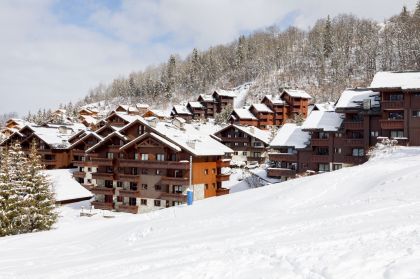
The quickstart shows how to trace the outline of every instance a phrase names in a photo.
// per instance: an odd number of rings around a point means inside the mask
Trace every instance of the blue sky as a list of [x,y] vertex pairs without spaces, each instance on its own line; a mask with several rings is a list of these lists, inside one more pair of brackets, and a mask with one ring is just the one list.
[[302,28],[308,28],[320,17],[332,16],[342,13],[351,13],[361,17],[372,18],[381,21],[390,16],[399,12],[404,4],[413,10],[416,0],[272,0],[1,0],[0,5],[0,62],[0,114],[15,111],[22,114],[42,108],[55,108],[61,103],[78,100],[86,95],[90,89],[101,83],[110,83],[114,79],[145,68],[149,65],[165,62],[170,54],[177,53],[183,56],[190,52],[194,47],[203,50],[211,46],[232,41],[240,35],[275,24],[282,28],[292,25]]

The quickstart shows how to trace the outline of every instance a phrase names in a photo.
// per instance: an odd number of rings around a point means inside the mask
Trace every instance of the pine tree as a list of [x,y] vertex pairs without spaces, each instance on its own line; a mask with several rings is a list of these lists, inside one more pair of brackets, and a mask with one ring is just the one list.
[[416,8],[414,12],[413,17],[418,20],[420,20],[420,1],[418,1],[416,5]]
[[47,177],[41,172],[43,168],[40,157],[37,153],[36,143],[33,141],[31,146],[31,150],[29,156],[23,176],[25,185],[28,190],[27,197],[25,201],[26,205],[25,207],[26,211],[25,217],[29,218],[25,223],[27,231],[31,232],[51,229],[49,228],[56,222],[57,216],[55,212],[55,206],[54,197]]
[[331,24],[330,16],[328,16],[325,24],[323,37],[324,41],[323,39],[324,58],[328,58],[333,51],[332,35]]

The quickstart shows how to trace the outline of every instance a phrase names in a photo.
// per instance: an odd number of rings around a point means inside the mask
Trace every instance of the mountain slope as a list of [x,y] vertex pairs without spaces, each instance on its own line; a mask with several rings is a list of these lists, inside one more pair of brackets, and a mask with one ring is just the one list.
[[103,219],[100,214],[90,218],[77,218],[78,210],[68,207],[62,209],[62,218],[56,230],[0,239],[0,278],[97,278],[166,278],[420,278],[420,270],[420,148],[401,148],[390,155],[385,154],[362,165],[329,173],[297,179],[286,182],[198,202],[191,207],[183,206],[141,215],[116,214],[114,219]]

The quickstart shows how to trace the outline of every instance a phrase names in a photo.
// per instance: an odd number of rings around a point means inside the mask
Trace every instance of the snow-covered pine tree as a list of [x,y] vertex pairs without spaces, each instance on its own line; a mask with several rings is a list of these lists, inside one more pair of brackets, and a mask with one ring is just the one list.
[[333,51],[332,34],[332,26],[329,14],[328,16],[325,25],[323,37],[324,40],[323,41],[324,54],[325,58],[328,58]]
[[25,188],[22,179],[22,171],[25,167],[26,157],[18,143],[14,143],[11,147],[7,148],[3,151],[0,170],[0,236],[16,234],[25,232],[25,224]]
[[26,206],[25,207],[26,212],[25,216],[28,218],[25,223],[27,232],[46,230],[50,229],[57,219],[57,215],[55,211],[55,201],[51,186],[46,176],[41,172],[43,168],[39,154],[38,156],[35,140],[31,146],[31,150],[27,161],[25,170],[22,176],[27,190],[28,192],[25,201]]

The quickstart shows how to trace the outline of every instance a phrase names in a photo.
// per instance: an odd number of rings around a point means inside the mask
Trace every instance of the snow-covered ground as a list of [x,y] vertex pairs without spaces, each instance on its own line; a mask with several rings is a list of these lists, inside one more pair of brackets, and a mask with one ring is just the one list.
[[326,278],[420,278],[420,148],[402,148],[393,154],[380,157],[360,166],[294,180],[197,202],[191,207],[181,206],[141,215],[114,213],[115,218],[103,218],[100,213],[92,217],[78,217],[79,211],[74,205],[63,207],[57,228],[51,231],[8,237],[0,239],[0,278],[311,278],[315,279]]

